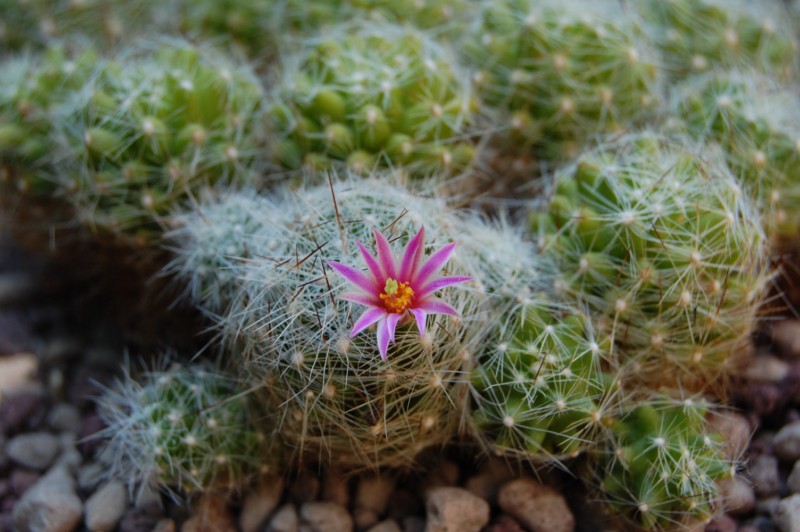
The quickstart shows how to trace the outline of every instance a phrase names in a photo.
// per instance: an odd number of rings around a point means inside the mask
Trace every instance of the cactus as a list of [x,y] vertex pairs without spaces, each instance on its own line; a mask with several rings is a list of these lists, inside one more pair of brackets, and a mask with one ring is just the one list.
[[714,141],[722,145],[728,163],[735,175],[739,176],[748,191],[759,199],[768,232],[771,236],[792,236],[800,232],[800,125],[799,100],[796,94],[780,86],[770,79],[752,72],[733,71],[715,72],[689,80],[676,91],[675,114],[684,118],[691,134],[697,138]]
[[584,155],[579,162],[557,175],[548,205],[530,216],[533,227],[538,234],[542,252],[555,260],[559,273],[554,289],[570,298],[586,302],[600,321],[600,331],[611,336],[621,352],[624,371],[620,378],[638,381],[647,387],[678,386],[685,390],[698,390],[710,386],[722,389],[725,375],[729,374],[754,324],[756,312],[769,274],[766,270],[765,239],[758,212],[722,162],[694,154],[683,141],[642,132]]
[[[111,476],[128,482],[131,489],[138,484],[152,485],[174,492],[228,491],[242,486],[250,476],[278,463],[276,450],[269,450],[264,435],[255,428],[251,407],[234,381],[215,368],[201,365],[185,366],[175,365],[167,370],[152,370],[135,381],[128,373],[99,399],[98,411],[107,427],[99,436],[109,438],[101,458],[109,467]],[[272,451],[276,453],[273,457],[267,458]]]
[[[191,273],[220,258],[228,262],[236,299],[216,315],[222,333],[242,349],[242,375],[262,385],[267,410],[276,412],[280,437],[300,455],[351,466],[355,469],[411,464],[419,449],[448,442],[466,421],[467,377],[496,320],[517,297],[539,282],[532,246],[525,246],[511,228],[497,229],[478,219],[458,216],[437,200],[419,198],[390,183],[391,175],[356,181],[350,179],[335,186],[335,202],[330,187],[313,188],[277,201],[264,198],[239,200],[234,196],[206,206],[184,220],[173,236],[177,243],[177,261],[199,287],[190,288],[190,293],[208,294],[217,283],[216,272],[208,268],[209,281]],[[380,229],[399,249],[424,224],[426,238],[438,249],[443,244],[457,242],[456,253],[447,265],[448,275],[470,275],[473,282],[444,290],[440,298],[460,316],[429,315],[424,334],[404,321],[397,326],[394,344],[388,346],[387,361],[382,361],[374,335],[348,335],[363,307],[338,298],[343,293],[339,276],[325,263],[332,260],[351,265],[362,264],[357,240],[374,252],[372,228]],[[236,215],[239,226],[230,227],[232,212],[247,209],[249,213]],[[219,231],[230,236],[227,242],[206,235]]]
[[733,67],[758,68],[771,75],[793,80],[797,75],[798,45],[784,6],[779,2],[768,1],[755,3],[744,0],[648,0],[634,3],[640,11],[643,19],[650,24],[648,31],[664,55],[666,69],[676,80],[695,73],[704,72],[714,67]]
[[572,158],[593,135],[626,129],[655,110],[661,98],[655,59],[634,20],[615,8],[613,2],[583,2],[579,0],[538,2],[531,0],[503,0],[499,2],[486,2],[478,23],[465,44],[466,53],[476,70],[474,77],[478,92],[487,105],[498,113],[493,126],[500,125],[501,141],[517,152],[533,149],[538,156],[549,161],[561,161]]
[[658,395],[639,401],[628,401],[628,411],[610,425],[611,439],[594,463],[594,479],[600,492],[598,496],[614,514],[647,530],[672,530],[709,521],[720,508],[720,490],[716,482],[734,475],[738,458],[724,455],[721,435],[708,431],[705,419],[710,415],[721,415],[716,406],[696,397],[679,399]]
[[75,96],[92,75],[97,58],[95,53],[89,49],[72,55],[60,46],[53,46],[41,56],[36,57],[20,56],[6,59],[0,67],[4,73],[0,80],[0,180],[14,190],[36,194],[54,194],[63,178],[63,172],[70,167],[70,163],[64,163],[52,155],[52,144],[59,141],[52,133],[53,124],[72,112]]
[[161,42],[153,49],[143,45],[135,52],[105,64],[89,87],[82,94],[82,101],[75,116],[63,124],[69,142],[65,155],[81,162],[72,194],[79,214],[87,224],[100,229],[150,240],[158,238],[170,215],[198,197],[207,188],[219,183],[235,185],[254,184],[265,161],[262,154],[261,87],[248,69],[238,66],[208,50],[183,42]]
[[499,342],[480,357],[478,366],[473,372],[473,418],[476,436],[493,452],[541,462],[574,456],[604,439],[606,424],[616,415],[618,390],[613,373],[614,365],[610,357],[608,341],[594,336],[590,322],[586,316],[539,295],[523,303],[512,313],[500,332]]
[[324,39],[306,42],[300,52],[286,59],[288,66],[280,81],[270,115],[274,126],[283,138],[276,143],[275,157],[286,168],[297,169],[304,165],[313,168],[328,168],[335,162],[343,162],[353,170],[364,174],[379,166],[403,167],[414,175],[426,175],[439,172],[454,173],[466,168],[473,160],[474,148],[468,137],[476,104],[472,97],[469,84],[458,71],[454,60],[445,50],[416,30],[389,25],[371,24],[358,27],[340,26]]

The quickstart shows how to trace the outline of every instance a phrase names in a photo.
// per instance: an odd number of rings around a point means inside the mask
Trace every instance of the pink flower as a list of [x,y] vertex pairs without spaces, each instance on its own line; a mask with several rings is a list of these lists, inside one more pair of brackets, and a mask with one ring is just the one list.
[[437,291],[448,286],[469,281],[471,277],[461,276],[438,276],[437,274],[450,258],[455,248],[455,242],[446,245],[425,260],[424,251],[424,226],[408,244],[401,259],[397,260],[385,236],[376,229],[373,230],[377,246],[377,260],[359,241],[357,244],[369,271],[363,272],[341,263],[333,261],[327,263],[359,291],[341,294],[338,298],[369,307],[356,321],[349,337],[354,337],[371,325],[377,323],[377,342],[382,359],[386,361],[389,342],[394,343],[396,327],[404,318],[410,318],[409,313],[413,315],[421,336],[425,331],[427,314],[443,314],[458,316],[458,312],[445,302],[433,295]]

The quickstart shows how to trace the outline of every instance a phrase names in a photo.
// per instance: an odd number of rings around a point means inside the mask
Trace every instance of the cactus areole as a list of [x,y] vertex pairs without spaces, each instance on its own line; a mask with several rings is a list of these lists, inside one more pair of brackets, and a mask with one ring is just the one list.
[[443,314],[458,316],[457,311],[448,304],[432,294],[446,287],[471,280],[468,276],[442,276],[436,275],[448,261],[455,249],[455,243],[451,243],[438,250],[425,260],[424,253],[424,226],[407,245],[401,259],[396,258],[386,237],[378,229],[373,230],[377,246],[377,259],[361,243],[357,244],[369,271],[363,272],[339,262],[331,261],[327,263],[358,290],[338,295],[339,299],[363,305],[369,308],[356,320],[349,337],[354,337],[370,326],[377,323],[377,342],[382,359],[386,361],[389,342],[394,342],[396,326],[412,314],[421,335],[425,332],[427,314]]

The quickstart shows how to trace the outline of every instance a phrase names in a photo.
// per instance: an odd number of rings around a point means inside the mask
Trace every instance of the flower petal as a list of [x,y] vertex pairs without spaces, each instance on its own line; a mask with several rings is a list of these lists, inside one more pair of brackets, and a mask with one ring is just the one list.
[[[388,314],[384,308],[371,308],[363,313],[355,323],[350,333],[351,339],[371,325],[385,318]],[[383,323],[380,323],[378,327],[378,332],[379,336]]]
[[382,289],[377,287],[375,281],[370,280],[368,277],[361,272],[347,265],[334,261],[330,261],[326,263],[352,284],[369,293],[379,293]]
[[356,241],[357,246],[361,253],[367,266],[372,274],[375,280],[376,285],[380,285],[382,280],[382,273],[381,268],[377,261],[373,256],[363,245],[360,241]]
[[395,338],[396,327],[402,316],[401,314],[393,313],[387,315],[386,319],[378,323],[377,338],[379,350],[382,360],[387,361],[388,346],[390,342],[394,344]]
[[409,309],[415,317],[419,332],[420,336],[424,335],[426,326],[426,322],[427,314],[425,310],[419,308]]
[[420,258],[424,252],[424,226],[421,226],[420,230],[408,244],[404,252],[401,268],[399,273],[403,283],[413,278],[419,263]]
[[455,309],[440,299],[435,297],[431,297],[416,305],[416,309],[422,310],[430,314],[443,314],[455,316],[460,315]]
[[381,305],[379,298],[371,294],[363,293],[348,292],[348,293],[339,294],[338,299],[355,303],[369,307],[380,307]]
[[[397,275],[395,259],[389,243],[385,236],[381,232],[374,228],[373,231],[376,241],[377,246],[378,260],[385,278],[390,278],[397,279]],[[380,287],[382,291],[384,287]]]
[[416,291],[433,275],[440,270],[449,259],[455,249],[456,243],[452,242],[436,252],[424,263],[418,273],[414,278],[412,288]]
[[452,285],[469,281],[473,279],[468,276],[445,276],[433,280],[421,288],[416,294],[418,297],[422,298],[439,290]]

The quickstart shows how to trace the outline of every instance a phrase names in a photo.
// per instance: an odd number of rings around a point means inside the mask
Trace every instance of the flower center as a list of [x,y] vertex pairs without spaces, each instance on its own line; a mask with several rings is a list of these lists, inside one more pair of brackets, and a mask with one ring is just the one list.
[[414,296],[414,291],[409,287],[409,283],[400,283],[396,280],[391,278],[387,278],[384,292],[379,295],[387,311],[394,313],[401,314],[405,312],[411,304]]

